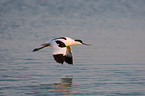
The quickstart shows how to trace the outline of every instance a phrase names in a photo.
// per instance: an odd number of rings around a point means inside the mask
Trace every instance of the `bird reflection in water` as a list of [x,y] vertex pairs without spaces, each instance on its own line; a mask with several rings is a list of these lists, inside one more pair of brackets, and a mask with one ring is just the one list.
[[61,78],[61,79],[60,83],[54,83],[54,88],[56,89],[56,93],[59,94],[71,94],[72,80],[72,76],[66,76],[65,78]]

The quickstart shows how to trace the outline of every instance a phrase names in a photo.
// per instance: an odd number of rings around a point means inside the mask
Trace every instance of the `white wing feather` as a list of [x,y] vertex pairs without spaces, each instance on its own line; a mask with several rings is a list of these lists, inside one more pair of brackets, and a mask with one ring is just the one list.
[[53,40],[51,43],[51,48],[52,46],[53,53],[52,53],[54,58],[56,62],[63,64],[64,62],[64,61],[69,64],[73,64],[72,51],[70,46],[65,46],[62,40],[61,41],[57,41]]
[[64,57],[66,54],[66,49],[68,48],[64,47],[59,47],[58,45],[54,40],[53,42],[52,40],[51,45],[53,52],[52,54],[54,55],[59,54],[63,54]]

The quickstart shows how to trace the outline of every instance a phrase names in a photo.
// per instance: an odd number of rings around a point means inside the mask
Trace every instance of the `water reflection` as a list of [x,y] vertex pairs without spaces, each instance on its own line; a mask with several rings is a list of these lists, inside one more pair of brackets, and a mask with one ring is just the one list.
[[65,76],[64,78],[60,78],[60,82],[59,83],[45,84],[41,84],[41,85],[37,87],[38,86],[34,87],[33,86],[34,93],[36,93],[40,95],[40,96],[45,95],[57,95],[55,94],[60,95],[65,95],[63,94],[67,95],[72,94],[72,90],[73,92],[72,87],[73,76]]
[[60,83],[54,83],[54,87],[56,91],[56,94],[71,94],[72,91],[71,90],[72,84],[73,76],[66,76],[65,78],[61,78]]

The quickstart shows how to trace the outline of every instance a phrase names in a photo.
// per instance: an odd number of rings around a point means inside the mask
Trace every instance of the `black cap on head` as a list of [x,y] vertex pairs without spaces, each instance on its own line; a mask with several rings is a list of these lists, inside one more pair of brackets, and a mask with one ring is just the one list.
[[74,41],[77,41],[81,43],[82,43],[82,40],[75,39],[77,40]]
[[82,40],[77,39],[74,41],[77,41],[83,44],[84,45],[86,45],[89,46],[93,44],[87,44],[82,42]]

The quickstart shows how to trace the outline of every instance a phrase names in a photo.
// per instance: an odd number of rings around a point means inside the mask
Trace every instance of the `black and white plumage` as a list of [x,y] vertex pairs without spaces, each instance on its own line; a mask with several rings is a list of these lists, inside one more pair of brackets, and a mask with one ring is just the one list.
[[58,37],[60,38],[55,38],[41,45],[43,46],[39,48],[35,48],[33,51],[33,52],[37,51],[46,47],[52,47],[53,53],[52,53],[54,58],[56,62],[63,64],[65,62],[69,64],[73,64],[73,61],[72,50],[70,46],[73,45],[83,44],[84,45],[88,45],[88,46],[92,44],[86,44],[84,43],[80,40],[74,40],[68,37]]

